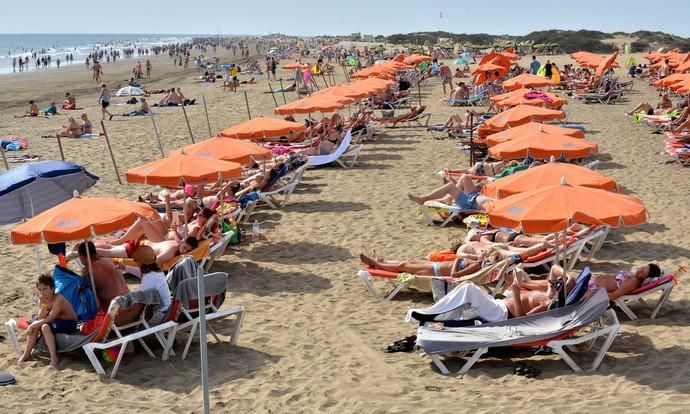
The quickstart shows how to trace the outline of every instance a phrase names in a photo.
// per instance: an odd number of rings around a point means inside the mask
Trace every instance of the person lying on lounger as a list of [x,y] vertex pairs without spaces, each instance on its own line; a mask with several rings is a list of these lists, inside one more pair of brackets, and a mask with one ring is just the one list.
[[382,258],[371,258],[364,254],[360,254],[360,259],[363,264],[370,267],[397,273],[407,273],[424,276],[447,277],[457,278],[462,276],[471,274],[481,269],[483,257],[479,260],[465,259],[459,257],[452,261],[435,262],[426,260],[396,261],[386,260]]
[[337,149],[343,136],[342,135],[343,129],[342,124],[337,124],[335,128],[326,134],[321,140],[317,148],[310,148],[305,150],[300,153],[308,156],[313,155],[327,155],[331,153],[336,149]]
[[454,204],[459,208],[465,210],[483,210],[485,204],[494,201],[493,199],[480,194],[479,189],[472,180],[469,175],[462,175],[456,183],[447,183],[425,195],[419,196],[408,194],[408,199],[422,206],[426,201],[435,200],[440,200],[447,204]]
[[624,113],[627,115],[632,115],[636,113],[642,112],[648,115],[660,115],[668,113],[673,107],[672,102],[669,97],[668,94],[664,94],[660,102],[655,106],[657,107],[652,107],[650,104],[645,102],[641,103],[632,109],[633,110]]
[[55,292],[55,284],[53,278],[47,275],[41,275],[38,279],[36,286],[39,296],[39,309],[37,319],[30,324],[27,331],[27,341],[24,353],[19,359],[19,363],[27,361],[31,358],[31,354],[40,337],[43,337],[50,353],[50,365],[56,369],[58,362],[55,334],[62,333],[69,334],[77,332],[77,323],[78,319],[75,311],[70,303],[60,294]]
[[469,97],[469,90],[464,82],[458,82],[456,88],[452,90],[449,96],[449,101],[458,101],[467,100]]
[[[640,288],[648,278],[653,279],[660,277],[661,273],[660,267],[654,263],[650,263],[627,272],[622,270],[615,274],[602,274],[591,278],[587,289],[594,290],[598,288],[604,288],[607,292],[610,300],[615,300],[622,296],[627,295]],[[544,280],[528,280],[522,282],[524,289],[545,291],[548,287]],[[560,265],[551,266],[549,279],[556,279],[563,278],[565,273],[563,269]],[[569,277],[566,286],[569,290],[574,286],[575,278]]]
[[123,235],[110,243],[112,245],[120,245],[134,239],[138,239],[145,235],[149,241],[158,242],[180,239],[188,237],[193,237],[200,241],[205,232],[207,222],[215,215],[215,211],[209,208],[204,208],[195,218],[186,224],[180,223],[175,230],[175,223],[167,220],[149,221],[139,218],[135,222]]
[[[100,242],[96,243],[97,254],[102,257],[115,258],[132,258],[133,254],[139,246],[144,245],[150,246],[156,255],[158,264],[163,263],[175,257],[189,252],[198,247],[199,243],[195,237],[188,237],[183,240],[176,236],[175,240],[168,240],[160,242],[154,242],[138,240],[130,240],[120,245],[115,245],[105,242]],[[179,234],[175,231],[175,235]]]

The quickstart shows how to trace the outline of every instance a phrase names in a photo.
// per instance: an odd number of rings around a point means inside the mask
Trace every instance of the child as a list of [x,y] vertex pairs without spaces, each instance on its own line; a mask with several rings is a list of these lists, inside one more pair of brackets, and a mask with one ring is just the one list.
[[60,333],[70,334],[77,331],[77,316],[71,304],[61,295],[55,292],[55,287],[53,277],[46,275],[41,275],[36,284],[39,295],[39,312],[36,321],[32,322],[27,331],[28,338],[24,354],[20,357],[19,362],[23,362],[29,360],[32,352],[39,338],[39,335],[43,336],[50,353],[50,366],[57,367],[58,360],[55,334]]

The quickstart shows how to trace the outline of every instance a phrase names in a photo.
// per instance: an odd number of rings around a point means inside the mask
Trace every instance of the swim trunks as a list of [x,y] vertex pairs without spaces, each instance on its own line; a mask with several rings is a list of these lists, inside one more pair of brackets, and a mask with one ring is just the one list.
[[54,334],[60,333],[69,334],[73,333],[77,331],[77,321],[71,320],[55,320],[49,323],[51,330]]
[[477,191],[468,193],[460,192],[457,197],[455,201],[458,208],[465,210],[477,210],[478,206],[476,200],[480,193]]
[[141,240],[129,240],[124,244],[125,248],[125,251],[127,255],[128,258],[132,258],[133,253],[134,253],[141,244]]

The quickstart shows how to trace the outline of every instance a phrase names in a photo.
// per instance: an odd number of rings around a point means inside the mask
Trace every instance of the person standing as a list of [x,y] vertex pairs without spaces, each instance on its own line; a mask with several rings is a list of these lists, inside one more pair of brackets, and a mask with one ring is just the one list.
[[532,56],[532,61],[530,65],[531,74],[536,75],[539,70],[541,66],[541,64],[537,59],[535,55]]
[[16,58],[17,57],[13,58],[12,64],[13,68],[13,72],[16,72],[16,68],[17,62]]
[[446,85],[448,85],[452,90],[452,74],[450,69],[445,63],[441,63],[439,67],[439,73],[441,77],[442,81],[443,91],[444,97],[446,94]]
[[94,60],[94,63],[91,69],[93,72],[93,78],[97,83],[101,83],[102,67],[99,62],[100,61]]
[[147,59],[146,64],[146,78],[149,79],[150,79],[151,69],[152,69],[152,65],[149,59]]
[[112,120],[113,116],[107,109],[110,104],[110,99],[111,97],[110,92],[105,83],[101,84],[101,89],[98,101],[101,105],[102,116],[102,120],[104,120],[107,113],[109,116],[109,120]]

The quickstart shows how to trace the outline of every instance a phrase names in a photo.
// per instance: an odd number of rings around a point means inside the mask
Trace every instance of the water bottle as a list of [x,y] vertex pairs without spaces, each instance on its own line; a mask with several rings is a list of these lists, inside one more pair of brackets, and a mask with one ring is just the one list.
[[256,218],[252,226],[252,238],[254,239],[258,238],[260,231],[260,225],[257,219],[256,221]]

